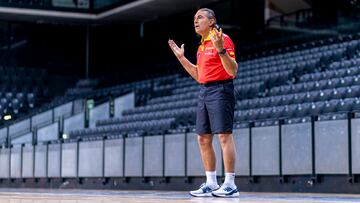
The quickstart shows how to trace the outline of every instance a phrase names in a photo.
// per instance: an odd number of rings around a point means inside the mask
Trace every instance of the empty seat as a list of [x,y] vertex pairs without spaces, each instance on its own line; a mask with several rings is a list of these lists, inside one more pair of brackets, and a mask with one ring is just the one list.
[[257,116],[260,110],[258,109],[250,109],[246,112],[246,116],[248,117],[246,117],[248,121],[253,121],[257,119]]
[[274,96],[270,97],[270,106],[277,106],[282,105],[282,96]]
[[316,90],[315,91],[307,92],[305,94],[305,98],[304,102],[315,102],[321,100],[326,100],[327,97],[328,99],[328,95],[323,92],[325,91],[319,90],[320,91]]
[[326,88],[336,88],[340,86],[341,80],[340,78],[332,78],[334,79],[329,79],[327,80],[327,84]]
[[259,100],[258,107],[266,107],[270,106],[271,99],[268,97],[264,98],[262,98]]
[[28,105],[30,108],[34,108],[35,104],[35,101],[36,97],[34,93],[28,93],[27,96],[27,101]]
[[296,117],[303,117],[309,115],[311,111],[312,105],[312,103],[303,103],[301,104],[297,104],[296,109],[296,111],[292,114]]
[[284,107],[283,116],[287,118],[295,117],[293,116],[296,114],[297,108],[298,107],[297,104],[294,104],[290,105],[285,105]]
[[324,89],[326,90],[314,91],[310,93],[314,94],[312,98],[309,102],[324,101],[328,100],[330,99],[332,94],[333,94],[333,90],[331,89]]
[[9,101],[8,99],[7,101],[7,99],[3,97],[3,98],[0,99],[0,103],[3,108],[6,109],[8,107]]
[[340,100],[336,100],[338,99],[335,100],[325,101],[325,105],[323,109],[324,114],[325,113],[329,113],[336,112],[337,109],[340,103]]
[[310,95],[309,97],[310,94],[308,92],[304,92],[302,93],[298,93],[293,95],[293,100],[292,104],[300,103],[311,100],[309,99]]
[[259,119],[265,119],[270,118],[273,110],[271,107],[266,107],[268,108],[260,108],[260,110],[256,113],[258,114],[257,117]]
[[296,97],[297,94],[292,94],[288,95],[283,95],[279,97],[281,97],[280,104],[281,105],[287,105],[295,103],[298,103],[299,102]]
[[352,104],[352,110],[355,111],[360,111],[360,99],[359,98],[355,98],[355,100]]
[[11,92],[6,92],[5,94],[5,98],[10,101],[14,96],[15,95]]
[[18,99],[17,98],[13,98],[11,101],[12,107],[13,112],[16,114],[20,113],[19,112],[20,107],[20,103]]
[[351,111],[353,106],[356,101],[355,98],[344,98],[346,99],[341,99],[338,105],[337,110],[337,111],[342,112],[347,112]]
[[321,80],[316,82],[315,83],[315,90],[320,90],[327,89],[328,87],[328,80]]
[[352,81],[351,85],[355,85],[353,86],[357,85],[360,85],[360,78],[356,75],[357,76],[352,76]]
[[357,79],[357,77],[349,76],[347,77],[340,78],[340,82],[339,86],[342,87],[348,86],[355,85],[356,82],[360,80]]
[[344,95],[345,98],[358,97],[360,96],[360,86],[352,86],[350,87],[345,88],[347,89],[347,90]]
[[309,81],[311,82],[305,82],[303,86],[303,90],[305,93],[305,91],[309,92],[310,91],[314,91],[317,87],[316,88],[317,83],[313,81]]
[[252,103],[251,100],[246,99],[244,100],[238,101],[236,104],[237,109],[241,109],[242,110],[250,108],[250,104]]
[[275,107],[271,107],[271,112],[270,117],[273,118],[280,118],[284,116],[285,106],[273,106]]
[[325,106],[325,102],[323,101],[319,101],[317,102],[312,102],[311,105],[311,109],[309,113],[309,117],[311,115],[315,116],[320,114],[322,113]]

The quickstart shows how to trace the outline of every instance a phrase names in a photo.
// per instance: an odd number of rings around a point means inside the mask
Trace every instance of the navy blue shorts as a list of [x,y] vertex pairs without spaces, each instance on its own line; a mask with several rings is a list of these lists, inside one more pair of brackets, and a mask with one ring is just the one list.
[[198,100],[196,122],[196,133],[200,135],[205,134],[209,134],[232,133],[233,128],[234,112],[235,103],[234,86],[232,80],[225,81],[221,81],[201,85]]

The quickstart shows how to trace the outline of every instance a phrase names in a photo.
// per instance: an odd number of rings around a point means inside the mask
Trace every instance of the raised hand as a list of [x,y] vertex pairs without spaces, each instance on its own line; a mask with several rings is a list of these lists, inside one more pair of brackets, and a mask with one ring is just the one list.
[[184,57],[184,44],[181,45],[181,48],[179,48],[175,42],[173,40],[169,39],[168,42],[169,46],[177,58],[180,59],[183,57]]
[[220,29],[220,31],[215,30],[217,29],[212,29],[210,32],[210,38],[212,42],[214,47],[215,47],[218,52],[222,51],[222,50],[224,47],[224,42],[222,29]]

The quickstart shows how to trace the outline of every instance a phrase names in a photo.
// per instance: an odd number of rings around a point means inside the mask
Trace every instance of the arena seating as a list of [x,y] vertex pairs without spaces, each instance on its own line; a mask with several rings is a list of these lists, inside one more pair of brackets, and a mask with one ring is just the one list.
[[[17,94],[2,93],[0,103],[6,103],[8,98],[17,97],[22,100],[35,100],[34,114],[28,114],[15,122],[0,128],[0,156],[5,157],[1,160],[0,177],[5,179],[53,177],[66,179],[96,177],[110,178],[115,177],[129,178],[176,177],[199,177],[203,175],[196,134],[194,129],[199,85],[185,73],[180,73],[105,88],[98,80],[81,80],[60,97],[54,98],[52,102],[38,108],[36,101],[40,94]],[[359,80],[360,66],[360,40],[348,38],[335,39],[301,45],[272,52],[265,56],[239,62],[239,72],[234,82],[236,100],[233,136],[237,152],[237,176],[251,180],[255,177],[271,176],[281,182],[285,176],[315,177],[319,175],[344,175],[346,182],[351,171],[359,174],[360,162],[357,145],[360,135],[358,128],[360,120],[360,84]],[[220,142],[216,140],[213,146],[217,156],[221,154]],[[224,173],[221,163],[222,159],[217,159],[217,171],[221,177]],[[15,107],[22,104],[14,102]]]
[[36,69],[21,67],[4,67],[0,66],[0,119],[6,114],[14,115],[15,118],[17,114],[24,112],[27,113],[29,109],[33,109],[36,105],[41,105],[43,101],[49,98],[49,80],[49,76],[46,70]]
[[[298,46],[297,50],[241,62],[240,61],[238,74],[234,82],[236,91],[235,92],[237,100],[235,116],[235,123],[265,121],[272,123],[280,119],[292,119],[302,117],[322,115],[327,113],[348,112],[359,109],[360,102],[359,98],[360,82],[357,76],[360,71],[360,60],[357,56],[360,40],[342,41],[338,39],[335,43],[328,39],[328,44],[317,46],[313,43],[311,48],[306,48],[311,45]],[[102,135],[103,130],[117,129],[124,134],[138,130],[138,135],[148,135],[165,133],[172,128],[194,126],[197,101],[197,94],[199,87],[193,79],[187,76],[183,77],[177,75],[168,80],[162,78],[163,82],[147,82],[152,92],[150,97],[144,105],[123,111],[121,118],[109,118],[97,121],[97,127],[93,129],[86,129],[71,133],[71,137],[83,136],[87,134]],[[144,130],[140,128],[149,125],[157,127]],[[163,125],[164,120],[170,123]],[[98,128],[102,130],[94,130]]]
[[[359,40],[350,38],[331,39],[319,42],[312,42],[271,52],[269,56],[255,58],[239,62],[239,68],[237,76],[234,81],[236,101],[235,126],[242,123],[257,122],[274,123],[281,119],[295,119],[322,115],[330,113],[349,112],[358,110],[360,106],[360,81],[358,76],[360,72]],[[197,97],[199,86],[191,77],[176,74],[104,88],[98,88],[100,81],[92,80],[80,80],[74,88],[70,88],[63,97],[57,98],[50,104],[37,111],[42,112],[71,101],[92,98],[101,101],[107,101],[107,98],[131,92],[135,93],[135,107],[122,111],[121,116],[111,115],[95,121],[94,126],[85,127],[69,132],[71,138],[120,134],[125,135],[149,135],[162,134],[178,128],[191,128],[195,123]],[[33,109],[39,96],[44,94],[46,81],[40,78],[45,78],[46,72],[38,72],[21,68],[10,69],[0,68],[4,72],[3,89],[0,100],[1,112],[5,113],[10,110],[16,113],[25,105]],[[9,86],[6,85],[8,80],[20,85],[12,90],[25,90],[18,92],[9,90]],[[36,74],[40,74],[44,77],[33,79]]]

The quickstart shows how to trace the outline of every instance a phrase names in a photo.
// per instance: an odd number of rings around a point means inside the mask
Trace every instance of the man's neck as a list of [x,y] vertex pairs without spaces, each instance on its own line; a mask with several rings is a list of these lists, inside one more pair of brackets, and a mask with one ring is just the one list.
[[207,34],[202,35],[202,39],[206,39],[209,35],[209,32],[207,32]]
[[201,41],[203,42],[208,38],[210,34],[210,30],[207,32],[205,33],[207,34],[201,35],[202,37]]
[[203,38],[205,38],[203,39],[207,38],[210,34],[211,29],[207,29],[209,30],[204,31],[204,33],[200,34],[202,37]]

